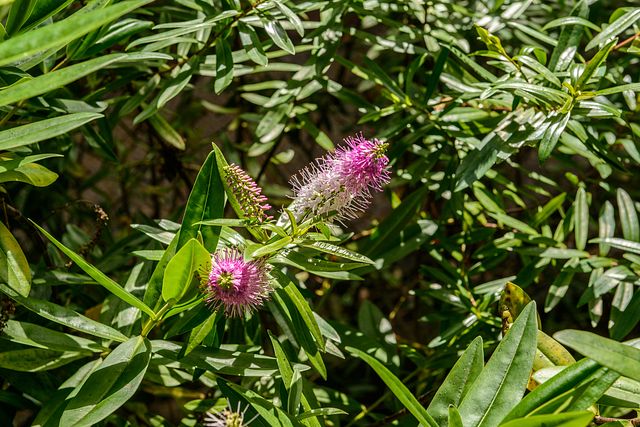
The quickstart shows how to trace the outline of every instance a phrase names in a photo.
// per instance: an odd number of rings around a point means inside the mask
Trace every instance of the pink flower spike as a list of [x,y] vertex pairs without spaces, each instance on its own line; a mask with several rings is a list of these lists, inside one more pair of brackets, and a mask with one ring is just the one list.
[[211,268],[203,278],[203,290],[205,301],[216,310],[222,308],[227,316],[240,316],[247,312],[252,312],[262,305],[268,298],[272,288],[269,282],[268,274],[270,267],[261,259],[257,260],[245,261],[241,252],[237,249],[225,248],[215,252],[212,256]]
[[267,201],[267,197],[262,194],[262,190],[244,170],[235,164],[232,164],[224,168],[226,175],[226,180],[229,187],[235,196],[245,217],[250,220],[256,221],[260,223],[267,221],[273,218],[265,213],[272,207],[269,204],[263,203]]
[[298,220],[302,218],[307,214],[316,215],[328,215],[334,211],[339,219],[354,219],[369,206],[371,196],[371,190],[382,191],[382,187],[390,181],[390,174],[387,168],[389,160],[385,153],[388,145],[376,139],[369,140],[359,134],[354,137],[345,138],[346,146],[338,147],[336,151],[316,160],[314,164],[309,165],[292,178],[291,183],[294,188],[294,199],[290,208]]

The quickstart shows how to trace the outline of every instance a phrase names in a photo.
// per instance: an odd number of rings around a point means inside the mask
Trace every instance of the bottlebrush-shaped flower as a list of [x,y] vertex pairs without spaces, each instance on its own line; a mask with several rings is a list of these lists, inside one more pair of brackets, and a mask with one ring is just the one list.
[[245,217],[250,220],[253,220],[261,223],[273,218],[265,213],[272,207],[265,203],[268,199],[262,194],[262,190],[248,174],[241,168],[234,163],[224,168],[226,175],[226,180],[229,187],[235,196]]
[[268,273],[271,267],[261,259],[246,261],[238,249],[225,248],[215,252],[212,256],[211,268],[203,274],[202,285],[205,301],[216,310],[222,308],[227,316],[240,316],[246,312],[250,312],[258,308],[268,298],[272,288],[269,282]]
[[388,145],[376,139],[369,140],[359,134],[354,137],[345,138],[346,145],[338,148],[333,152],[319,159],[302,170],[295,176],[290,181],[294,189],[294,200],[289,208],[298,220],[309,214],[314,216],[325,215],[335,212],[339,219],[351,219],[355,218],[368,207],[371,197],[371,190],[382,191],[382,186],[389,182],[390,174],[387,168],[389,160],[385,153]]

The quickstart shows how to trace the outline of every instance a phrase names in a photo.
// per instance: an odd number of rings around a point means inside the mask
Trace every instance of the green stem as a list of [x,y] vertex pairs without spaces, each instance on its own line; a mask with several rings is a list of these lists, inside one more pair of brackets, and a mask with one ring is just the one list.
[[153,328],[159,323],[170,308],[174,305],[176,301],[172,298],[157,312],[153,318],[149,318],[143,327],[141,334],[141,336],[146,337]]

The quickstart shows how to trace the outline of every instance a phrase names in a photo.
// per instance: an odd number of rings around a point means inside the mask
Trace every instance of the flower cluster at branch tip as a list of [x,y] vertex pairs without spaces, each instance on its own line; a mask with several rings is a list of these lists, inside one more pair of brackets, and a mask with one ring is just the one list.
[[226,175],[226,180],[229,187],[235,196],[245,217],[250,220],[253,220],[261,223],[274,218],[265,213],[272,207],[265,203],[268,199],[262,194],[262,190],[248,174],[241,168],[234,164],[224,167]]
[[248,408],[248,406],[241,412],[239,403],[236,411],[231,410],[230,407],[216,413],[207,412],[203,425],[206,427],[247,427],[253,419],[246,422],[244,420],[244,416]]
[[294,200],[289,208],[299,220],[309,213],[314,216],[321,215],[328,215],[335,212],[339,219],[354,219],[369,206],[371,196],[371,190],[382,191],[382,186],[390,181],[390,174],[387,168],[389,160],[385,153],[388,145],[376,139],[369,140],[359,134],[354,137],[345,138],[346,145],[338,148],[332,153],[328,154],[302,170],[295,176],[290,181],[294,189]]
[[239,249],[225,248],[215,252],[212,257],[210,269],[202,273],[202,290],[206,301],[212,308],[217,309],[223,308],[227,316],[241,316],[246,312],[250,312],[258,308],[268,298],[272,288],[269,282],[268,274],[271,267],[262,259],[246,261]]

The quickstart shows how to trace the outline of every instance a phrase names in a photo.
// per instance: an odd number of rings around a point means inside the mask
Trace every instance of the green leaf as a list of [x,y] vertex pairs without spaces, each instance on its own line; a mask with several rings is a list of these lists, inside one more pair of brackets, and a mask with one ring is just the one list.
[[20,29],[30,16],[38,0],[15,0],[10,9],[5,24],[6,33],[12,35],[20,30]]
[[288,388],[289,391],[287,403],[287,409],[288,413],[293,415],[297,415],[299,411],[300,401],[302,393],[302,378],[300,372],[296,369],[294,369],[292,378]]
[[629,252],[640,254],[640,243],[620,238],[609,237],[605,238],[601,238],[591,239],[590,242],[597,243],[601,243]]
[[234,70],[234,64],[229,44],[224,40],[220,40],[216,45],[216,73],[214,81],[214,90],[216,94],[220,94],[224,89],[230,85],[233,80]]
[[589,358],[594,360],[600,364],[634,380],[640,381],[640,349],[611,340],[586,331],[572,330],[564,330],[553,335],[557,340]]
[[58,351],[63,351],[85,353],[101,353],[107,349],[99,345],[94,341],[53,330],[34,324],[12,320],[9,320],[3,330],[3,334],[11,341],[34,347]]
[[288,359],[286,354],[279,341],[277,337],[273,335],[270,331],[268,331],[269,337],[274,349],[279,371],[286,389],[289,389],[292,382],[294,372]]
[[535,303],[531,301],[519,315],[466,395],[459,406],[460,413],[467,427],[487,427],[497,425],[514,406],[521,400],[527,385],[535,354],[537,337],[537,324]]
[[175,234],[168,246],[164,251],[160,260],[156,266],[150,278],[143,297],[143,302],[148,305],[154,307],[155,310],[159,309],[162,302],[161,294],[164,277],[164,273],[169,262],[172,259],[176,252],[177,244],[179,236]]
[[[259,354],[243,352],[231,345],[223,345],[218,349],[197,347],[188,355],[181,357],[181,344],[166,341],[152,340],[153,353],[179,363],[187,367],[195,367],[208,370],[215,374],[231,375],[249,377],[259,377],[272,376],[278,372],[278,366],[275,358]],[[295,364],[295,367],[301,371],[307,371],[309,367],[302,364]]]
[[[616,222],[615,224],[614,210],[613,205],[607,200],[602,207],[600,211],[598,223],[599,225],[599,233],[598,235],[599,239],[604,239],[613,237],[615,232]],[[610,246],[605,243],[600,242],[599,245],[599,256],[605,256],[608,254]]]
[[547,312],[551,311],[562,299],[565,295],[572,281],[575,274],[575,269],[578,264],[578,258],[570,258],[564,265],[561,271],[555,278],[549,289],[545,302],[544,311]]
[[218,242],[220,231],[220,227],[207,227],[196,224],[206,220],[219,218],[223,216],[225,201],[225,193],[223,184],[221,180],[216,157],[220,151],[215,150],[208,155],[197,176],[187,202],[177,245],[178,250],[190,239],[197,237],[201,232],[205,249],[211,253],[215,252]]
[[439,426],[435,419],[431,416],[418,400],[413,396],[409,390],[400,379],[399,379],[380,362],[373,357],[358,349],[350,347],[344,348],[355,356],[360,358],[368,364],[376,372],[389,388],[392,392],[411,414],[424,426],[438,427]]
[[301,244],[301,246],[318,250],[322,252],[326,253],[343,258],[361,263],[370,264],[374,264],[376,263],[369,258],[356,252],[351,251],[345,248],[340,247],[329,243],[323,242],[314,242],[310,244]]
[[286,32],[278,21],[274,20],[263,21],[265,30],[269,36],[273,40],[276,45],[290,54],[295,56],[295,48],[289,37]]
[[617,193],[617,201],[619,212],[620,221],[624,238],[631,241],[636,242],[640,241],[640,226],[637,213],[633,201],[627,192],[621,188],[618,188]]
[[464,427],[464,425],[460,414],[458,410],[455,405],[450,405],[448,408],[448,423],[449,427]]
[[122,2],[88,12],[80,11],[65,19],[16,36],[0,43],[0,67],[31,56],[49,49],[56,49],[64,46],[68,43],[142,6],[151,2],[151,0],[134,0]]
[[91,426],[106,418],[129,400],[137,391],[148,367],[151,357],[151,343],[144,337],[134,337],[126,342],[121,344],[106,357],[100,366],[92,372],[84,383],[71,393],[61,417],[59,421],[60,425],[79,427],[84,426]]
[[538,156],[540,163],[545,162],[549,157],[553,151],[570,118],[570,113],[563,114],[554,112],[549,120],[549,125],[544,133],[539,146]]
[[518,419],[524,417],[544,404],[570,390],[574,389],[576,385],[584,381],[599,369],[599,365],[591,359],[582,359],[576,363],[572,364],[550,379],[537,387],[530,393],[523,398],[509,413],[502,422]]
[[439,426],[446,427],[449,416],[449,405],[459,405],[471,386],[482,370],[484,366],[483,346],[481,337],[477,337],[471,343],[453,367],[437,391],[427,409],[427,411],[433,418]]
[[188,290],[196,274],[201,268],[205,267],[210,263],[211,257],[208,251],[195,239],[190,239],[176,254],[168,263],[164,273],[162,292],[162,296],[165,301],[175,300],[175,302],[180,302]]
[[41,165],[34,163],[25,163],[25,159],[17,158],[11,161],[11,165],[6,164],[10,162],[3,162],[0,166],[7,167],[8,170],[0,173],[0,183],[5,182],[22,182],[39,187],[44,187],[53,183],[58,177],[58,175]]
[[640,321],[640,291],[636,291],[622,314],[618,316],[618,318],[615,323],[610,329],[611,338],[618,340],[622,339],[632,331]]
[[627,91],[636,92],[640,92],[640,83],[629,83],[631,84],[620,85],[596,91],[595,94],[598,96],[604,96],[618,93]]
[[271,274],[279,281],[288,297],[295,307],[297,312],[301,317],[320,349],[324,349],[324,340],[319,326],[309,304],[304,298],[295,284],[289,278],[289,277],[277,270],[273,270]]
[[124,334],[106,325],[88,318],[69,309],[44,300],[40,300],[35,298],[27,298],[23,297],[5,285],[0,284],[0,290],[14,300],[29,310],[49,320],[79,331],[95,336],[111,340],[123,342],[129,338]]
[[44,74],[29,80],[25,80],[21,82],[0,90],[0,106],[4,106],[36,96],[44,94],[66,85],[85,76],[104,68],[109,65],[127,58],[127,54],[110,54]]
[[149,316],[154,317],[154,311],[136,297],[130,293],[95,267],[87,262],[80,256],[65,246],[51,235],[45,230],[36,224],[32,222],[35,227],[43,234],[58,248],[99,284],[106,288],[106,289],[119,298],[142,311]]
[[264,66],[268,65],[268,59],[262,47],[262,45],[254,29],[250,26],[240,21],[238,23],[238,28],[241,44],[243,45],[248,57],[254,62],[259,65]]
[[87,112],[75,113],[39,121],[5,130],[0,131],[0,150],[8,150],[52,138],[66,133],[91,121],[104,116],[102,114]]
[[574,228],[575,232],[576,248],[581,251],[585,249],[588,236],[589,224],[589,209],[586,192],[583,187],[580,187],[577,192],[575,201],[574,216]]
[[579,77],[574,88],[578,91],[582,89],[588,82],[598,68],[606,59],[608,55],[615,45],[615,41],[612,41],[604,47],[597,52],[594,56],[587,64],[583,72]]
[[87,356],[87,353],[75,352],[62,352],[46,349],[25,347],[7,343],[0,340],[0,368],[9,369],[13,371],[26,372],[39,372],[54,369],[67,364],[73,361]]
[[594,30],[600,32],[601,28],[595,24],[587,20],[577,16],[569,16],[552,20],[543,26],[542,30],[545,31],[551,28],[559,27],[563,27],[570,25],[580,25]]
[[[554,72],[561,72],[566,70],[572,62],[580,42],[585,29],[580,26],[564,26],[558,39],[558,42],[552,53],[547,67]],[[588,1],[580,0],[574,7],[571,13],[572,16],[584,19],[588,19],[589,15]]]
[[594,413],[589,411],[574,411],[560,414],[555,414],[537,415],[530,417],[517,419],[500,425],[502,427],[585,427],[589,426],[591,421],[594,417]]
[[148,118],[149,122],[154,129],[163,140],[173,146],[179,150],[185,150],[185,142],[181,135],[175,130],[171,124],[164,119],[160,112],[157,112]]
[[612,38],[616,37],[633,24],[640,18],[640,8],[633,8],[609,25],[589,42],[585,48],[585,50],[589,50]]
[[31,286],[31,271],[27,260],[20,246],[14,237],[1,221],[0,223],[0,280],[5,282],[16,292],[24,297],[28,297]]
[[213,331],[215,331],[216,324],[221,318],[220,312],[214,312],[208,317],[206,321],[192,329],[189,335],[184,352],[184,355],[188,355],[190,353],[202,343],[209,335]]

